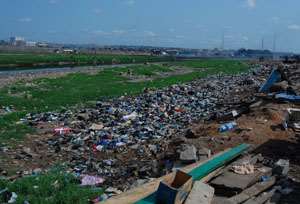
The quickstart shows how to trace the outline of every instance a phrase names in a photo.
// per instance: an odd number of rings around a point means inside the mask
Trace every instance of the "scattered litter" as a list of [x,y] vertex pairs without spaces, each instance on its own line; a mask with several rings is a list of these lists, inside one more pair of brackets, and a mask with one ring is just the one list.
[[56,128],[54,129],[54,133],[58,135],[66,135],[70,133],[71,132],[71,128],[65,127],[59,127],[61,128]]
[[198,157],[197,159],[197,150],[195,146],[191,145],[183,145],[182,149],[183,149],[180,153],[180,160],[184,163],[192,163],[196,161],[197,161]]
[[103,124],[91,124],[93,125],[89,128],[92,130],[102,130],[104,128]]
[[8,203],[15,203],[17,199],[18,195],[14,192],[12,192],[11,195],[10,200],[9,198]]
[[279,175],[287,176],[287,175],[289,171],[289,160],[280,159],[275,163],[274,172],[275,173]]
[[219,128],[219,132],[225,132],[233,130],[237,127],[237,123],[235,122],[229,122],[231,123],[222,124]]
[[82,175],[81,184],[83,186],[95,186],[103,183],[104,181],[104,179],[100,177],[96,176]]
[[262,176],[261,179],[262,182],[269,181],[271,177],[269,176]]
[[294,128],[295,131],[300,131],[300,109],[289,108],[288,110],[287,108],[287,112],[285,118],[283,122],[283,126],[286,130],[289,127]]
[[128,115],[123,116],[123,120],[127,120],[125,121],[130,120],[135,120],[137,116],[138,116],[136,112],[134,112]]
[[232,166],[232,170],[234,173],[244,175],[253,174],[255,170],[254,165],[250,164],[244,164],[240,165],[236,165]]
[[100,196],[99,196],[91,201],[91,202],[95,204],[101,202],[102,202],[108,199],[110,197],[106,194],[104,193]]

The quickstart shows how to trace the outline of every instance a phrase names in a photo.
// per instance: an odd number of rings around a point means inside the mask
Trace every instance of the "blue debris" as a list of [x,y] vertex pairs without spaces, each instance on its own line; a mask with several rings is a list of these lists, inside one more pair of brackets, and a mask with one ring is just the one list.
[[281,74],[277,69],[273,69],[273,70],[270,75],[268,79],[259,90],[259,92],[267,93],[273,84],[278,82],[281,81]]

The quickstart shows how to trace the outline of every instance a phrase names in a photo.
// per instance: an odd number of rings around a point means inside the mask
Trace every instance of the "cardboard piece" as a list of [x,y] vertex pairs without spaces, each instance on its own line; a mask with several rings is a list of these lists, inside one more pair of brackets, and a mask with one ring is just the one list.
[[174,173],[170,179],[161,181],[157,191],[156,199],[156,203],[159,204],[181,204],[184,202],[192,188],[193,183],[192,176],[189,175],[181,171],[176,171],[178,172]]

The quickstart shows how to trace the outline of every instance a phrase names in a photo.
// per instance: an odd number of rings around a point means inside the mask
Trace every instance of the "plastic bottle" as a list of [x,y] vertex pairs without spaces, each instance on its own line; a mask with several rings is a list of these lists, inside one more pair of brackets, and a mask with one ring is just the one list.
[[225,132],[235,129],[237,127],[237,123],[235,122],[228,122],[230,123],[222,124],[219,128],[219,132]]

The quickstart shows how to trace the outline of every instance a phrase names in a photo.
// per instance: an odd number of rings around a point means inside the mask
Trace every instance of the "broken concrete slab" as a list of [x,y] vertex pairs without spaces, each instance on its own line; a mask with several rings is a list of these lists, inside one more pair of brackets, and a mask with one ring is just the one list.
[[180,158],[181,162],[186,163],[191,163],[196,162],[198,158],[197,157],[197,150],[195,146],[191,145],[183,145],[183,149],[180,153]]
[[222,193],[222,191],[228,191],[230,188],[232,192],[233,191],[240,192],[260,180],[262,176],[271,176],[272,172],[272,168],[267,167],[263,167],[265,171],[264,172],[256,170],[253,174],[243,175],[237,174],[229,170],[228,170],[221,175],[211,181],[211,185],[219,192]]
[[215,196],[214,196],[211,204],[234,204],[230,201],[229,201],[227,197]]
[[239,194],[228,199],[230,201],[233,203],[238,204],[242,203],[255,196],[266,190],[275,184],[276,180],[276,178],[275,177],[271,177],[269,180],[262,182],[257,183],[250,187],[251,188],[246,189]]
[[212,201],[214,193],[214,188],[213,188],[207,184],[204,183],[200,181],[196,181],[194,184],[192,189],[186,201],[185,200],[185,204],[210,204]]

